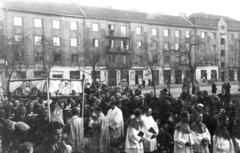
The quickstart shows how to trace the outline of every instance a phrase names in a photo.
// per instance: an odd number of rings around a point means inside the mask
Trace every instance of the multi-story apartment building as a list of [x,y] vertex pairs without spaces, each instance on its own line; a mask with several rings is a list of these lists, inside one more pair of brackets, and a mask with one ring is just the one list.
[[[4,35],[13,43],[21,41],[24,46],[24,57],[22,62],[23,68],[17,70],[13,78],[40,78],[44,72],[48,70],[51,78],[80,79],[82,73],[86,74],[87,79],[91,81],[93,66],[97,72],[95,76],[102,82],[108,83],[110,85],[116,85],[124,79],[131,85],[141,84],[142,80],[147,80],[151,78],[150,73],[137,57],[139,53],[148,51],[154,45],[158,51],[162,53],[156,68],[155,79],[156,85],[168,82],[175,83],[181,83],[184,76],[188,74],[188,67],[179,65],[180,61],[188,60],[181,55],[182,47],[187,41],[196,36],[206,41],[205,48],[200,50],[195,48],[191,54],[195,57],[212,55],[214,58],[205,62],[201,67],[197,68],[197,77],[198,79],[204,76],[208,79],[215,78],[219,78],[219,76],[229,76],[230,80],[236,79],[239,62],[238,54],[239,50],[239,29],[232,29],[232,25],[240,25],[238,21],[223,18],[212,25],[201,25],[203,21],[199,21],[195,14],[189,17],[164,15],[139,12],[118,10],[107,8],[101,8],[82,6],[72,4],[36,3],[13,2],[5,4],[4,11]],[[224,49],[225,58],[219,54]],[[223,24],[227,29],[222,29]],[[229,69],[227,75],[225,70]],[[22,56],[17,56],[17,60]],[[224,37],[224,46],[222,43]],[[231,39],[234,33],[233,39]]]
[[[217,66],[218,73],[217,74],[220,81],[225,81],[223,80],[228,79],[231,81],[238,80],[239,76],[239,62],[240,40],[240,22],[236,20],[226,17],[214,15],[199,13],[190,15],[189,19],[194,25],[199,36],[204,39],[207,39],[209,50],[212,53],[216,55],[217,63],[215,66]],[[215,70],[205,69],[203,68],[199,74],[200,75],[207,75],[206,77],[209,79],[213,77],[215,73]]]

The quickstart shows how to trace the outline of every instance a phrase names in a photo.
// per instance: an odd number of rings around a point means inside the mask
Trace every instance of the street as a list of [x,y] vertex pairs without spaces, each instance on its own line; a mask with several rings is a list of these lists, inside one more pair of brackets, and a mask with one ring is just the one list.
[[[180,96],[180,95],[182,91],[182,85],[171,85],[170,92],[172,95],[172,96],[176,97]],[[238,88],[238,83],[236,82],[232,83],[231,84],[231,93],[233,94],[240,93],[238,90],[239,86]],[[201,91],[205,90],[209,93],[207,94],[211,94],[211,84],[207,85],[205,84],[203,85],[199,85]],[[142,92],[143,94],[148,93],[154,90],[153,89],[153,88],[148,87],[143,89],[142,88]],[[221,91],[221,89],[222,83],[218,83],[216,84],[217,88],[217,93],[220,93]],[[156,86],[156,93],[158,96],[160,92],[164,87],[165,89],[165,86],[163,87],[158,86],[157,88]]]

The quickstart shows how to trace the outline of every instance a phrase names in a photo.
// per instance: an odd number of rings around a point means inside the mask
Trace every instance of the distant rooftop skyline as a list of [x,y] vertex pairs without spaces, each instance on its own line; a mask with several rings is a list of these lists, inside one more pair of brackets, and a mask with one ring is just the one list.
[[[101,7],[110,7],[116,9],[131,10],[144,12],[151,13],[155,13],[171,15],[177,15],[175,16],[186,14],[186,15],[190,15],[193,13],[199,13],[199,12],[224,16],[228,16],[229,17],[240,21],[240,2],[237,0],[220,1],[218,0],[199,0],[197,1],[191,0],[139,0],[18,0],[17,1],[34,2],[46,2],[69,3],[77,3],[81,5]],[[2,0],[3,1],[15,1],[17,0]]]

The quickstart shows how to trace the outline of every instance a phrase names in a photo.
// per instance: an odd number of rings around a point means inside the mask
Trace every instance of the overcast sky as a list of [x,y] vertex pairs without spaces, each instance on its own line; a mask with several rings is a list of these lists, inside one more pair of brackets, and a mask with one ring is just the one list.
[[178,15],[183,13],[187,15],[198,12],[202,12],[212,14],[227,16],[240,20],[240,1],[238,0],[183,0],[24,0],[27,1],[34,1],[55,2],[59,2],[63,3],[76,2],[83,5],[93,6],[97,6],[101,7],[106,6],[111,7],[117,9],[131,10],[135,10],[152,13],[160,13],[172,15]]

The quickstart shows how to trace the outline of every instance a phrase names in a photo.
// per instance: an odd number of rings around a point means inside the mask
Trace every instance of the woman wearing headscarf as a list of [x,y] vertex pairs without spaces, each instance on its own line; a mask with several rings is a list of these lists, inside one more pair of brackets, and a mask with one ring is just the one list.
[[213,153],[234,153],[234,148],[232,140],[227,126],[228,126],[229,118],[225,115],[221,115],[219,119],[219,124],[217,128],[213,137]]

